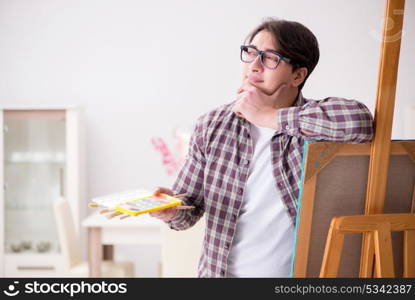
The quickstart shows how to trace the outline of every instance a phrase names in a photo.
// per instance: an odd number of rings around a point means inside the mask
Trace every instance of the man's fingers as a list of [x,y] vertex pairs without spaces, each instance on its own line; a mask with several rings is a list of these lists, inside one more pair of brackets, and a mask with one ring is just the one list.
[[260,90],[259,86],[255,85],[257,84],[248,80],[250,79],[245,79],[242,84],[240,88],[237,91],[238,95],[239,94],[245,91],[254,91],[258,89]]
[[161,194],[162,193],[170,195],[173,195],[173,193],[170,189],[163,187],[156,187],[156,188],[153,192],[153,194],[157,196]]
[[247,119],[246,118],[243,112],[244,110],[244,105],[246,104],[247,100],[246,95],[243,95],[247,93],[245,92],[239,95],[238,94],[238,99],[234,105],[232,109],[233,113],[234,111],[237,116]]
[[243,117],[243,115],[240,111],[241,98],[238,94],[238,98],[240,99],[237,99],[232,109],[232,110],[237,116],[242,117]]
[[241,92],[241,93],[237,95],[236,99],[237,101],[241,101],[243,99],[247,97],[247,95],[251,92],[247,91],[245,91]]
[[177,209],[174,207],[170,207],[172,208],[168,208],[151,212],[149,213],[150,215],[151,216],[159,219],[165,221],[169,220],[177,213]]

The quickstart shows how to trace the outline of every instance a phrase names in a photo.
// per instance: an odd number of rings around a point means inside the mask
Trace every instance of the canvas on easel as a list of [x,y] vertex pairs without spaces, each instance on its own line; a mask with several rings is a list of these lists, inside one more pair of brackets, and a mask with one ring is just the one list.
[[[302,182],[298,203],[298,212],[296,228],[296,239],[292,267],[292,277],[319,277],[328,231],[332,218],[337,216],[364,215],[370,150],[370,144],[344,144],[325,142],[307,142],[304,147]],[[414,206],[415,169],[415,141],[391,141],[391,152],[385,198],[384,213],[408,213],[413,212]],[[338,277],[358,277],[359,273],[362,239],[362,235],[354,234],[345,236],[344,247]],[[392,237],[395,271],[397,277],[402,277],[402,232],[393,232]]]

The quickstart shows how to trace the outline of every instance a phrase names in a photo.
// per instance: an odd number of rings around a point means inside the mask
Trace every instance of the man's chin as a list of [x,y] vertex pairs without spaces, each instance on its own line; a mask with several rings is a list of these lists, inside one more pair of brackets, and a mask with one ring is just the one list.
[[264,86],[263,82],[257,82],[249,81],[249,85],[250,84],[254,86],[262,92],[268,94],[269,90],[266,86]]
[[276,90],[279,87],[270,87],[264,84],[264,82],[257,82],[249,81],[249,83],[257,88],[262,92],[268,95],[272,95]]
[[274,90],[273,88],[268,87],[260,85],[258,85],[257,88],[261,90],[264,93],[268,95],[269,95],[273,94]]

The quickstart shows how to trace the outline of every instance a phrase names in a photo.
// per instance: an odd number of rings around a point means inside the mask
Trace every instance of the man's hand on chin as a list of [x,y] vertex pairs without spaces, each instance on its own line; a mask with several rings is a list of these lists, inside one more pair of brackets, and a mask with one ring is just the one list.
[[277,110],[271,107],[261,106],[244,99],[237,101],[234,106],[233,111],[239,116],[245,119],[251,123],[258,126],[270,128],[277,129],[277,123],[276,118]]
[[281,98],[286,90],[286,84],[282,84],[275,92],[269,95],[265,93],[253,83],[248,81],[245,81],[242,87],[238,89],[238,93],[235,105],[234,104],[233,110],[237,115],[244,118],[252,124],[262,127],[277,129],[277,119],[276,121],[278,107],[285,107],[279,105]]
[[[270,94],[265,93],[251,82],[245,81],[242,87],[237,90],[238,95],[233,110],[238,116],[242,117],[251,123],[257,126],[271,128],[277,130],[277,112],[279,108],[288,107],[292,106],[292,101],[288,95],[287,87],[286,84],[282,84],[274,93]],[[301,129],[301,133],[306,136],[312,137],[316,135],[315,133]]]

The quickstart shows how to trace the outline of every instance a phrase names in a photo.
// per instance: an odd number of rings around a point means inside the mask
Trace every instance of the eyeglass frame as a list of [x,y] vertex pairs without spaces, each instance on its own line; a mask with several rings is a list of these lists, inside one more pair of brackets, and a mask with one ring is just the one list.
[[[255,47],[256,46],[250,45],[241,45],[240,48],[240,57],[241,61],[245,63],[249,63],[253,62],[256,58],[258,56],[260,56],[260,61],[262,66],[266,68],[271,70],[275,70],[278,66],[281,60],[282,60],[288,63],[293,64],[291,59],[284,56],[277,52],[277,51],[269,49],[267,50],[260,50]],[[266,53],[271,53],[276,55],[280,58],[275,68],[271,68],[265,65],[263,61],[263,54],[265,54]],[[242,59],[242,54],[244,50],[244,48],[248,48],[253,49],[256,51],[256,55],[254,59],[252,60],[253,61],[247,62]]]

